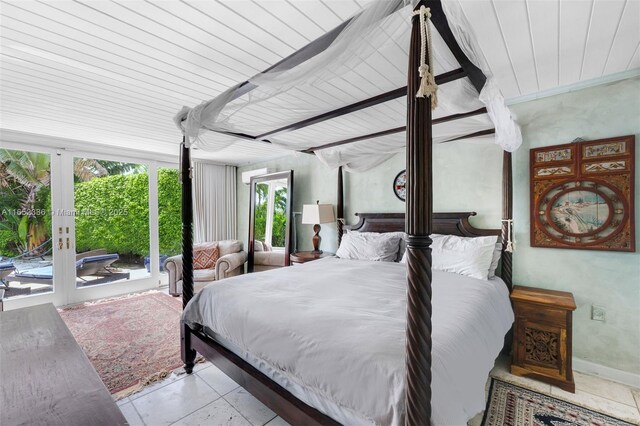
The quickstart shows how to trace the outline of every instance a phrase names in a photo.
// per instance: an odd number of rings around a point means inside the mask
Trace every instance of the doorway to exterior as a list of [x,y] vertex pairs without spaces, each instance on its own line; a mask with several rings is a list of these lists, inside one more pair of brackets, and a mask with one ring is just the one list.
[[49,302],[59,306],[159,287],[162,281],[162,256],[175,254],[180,246],[180,216],[168,211],[160,217],[158,207],[160,203],[166,211],[180,205],[180,189],[177,170],[166,164],[133,157],[118,157],[86,152],[70,152],[46,148],[3,143],[0,153],[0,261],[0,294],[4,289],[3,302],[5,310]]

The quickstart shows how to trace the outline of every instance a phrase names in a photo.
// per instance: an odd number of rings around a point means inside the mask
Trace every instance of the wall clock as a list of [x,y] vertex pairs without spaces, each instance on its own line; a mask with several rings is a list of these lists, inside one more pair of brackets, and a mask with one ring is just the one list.
[[393,185],[394,192],[397,197],[402,201],[406,201],[406,169],[397,174],[394,180]]
[[634,160],[634,136],[621,137],[541,148],[531,149],[531,246],[543,247],[630,251],[635,251],[633,206]]

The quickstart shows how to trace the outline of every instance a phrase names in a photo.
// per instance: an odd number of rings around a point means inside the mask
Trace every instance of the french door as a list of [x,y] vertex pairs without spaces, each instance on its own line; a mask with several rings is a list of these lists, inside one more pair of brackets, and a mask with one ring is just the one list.
[[[158,287],[164,279],[161,273],[158,218],[158,162],[132,157],[110,156],[78,151],[74,152],[4,142],[0,148],[1,163],[0,173],[3,195],[0,207],[0,276],[3,280],[0,290],[4,290],[4,310],[50,302],[59,306],[115,296]],[[171,235],[162,235],[163,240],[170,242],[180,237],[178,230],[165,226]],[[161,181],[171,183],[175,173],[166,173],[162,166]],[[165,185],[171,193],[164,198],[175,197],[179,188]],[[167,250],[166,255],[178,254]]]

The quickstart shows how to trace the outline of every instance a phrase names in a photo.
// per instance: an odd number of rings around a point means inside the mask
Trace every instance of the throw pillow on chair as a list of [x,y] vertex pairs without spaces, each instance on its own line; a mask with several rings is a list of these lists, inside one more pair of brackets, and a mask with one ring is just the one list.
[[194,269],[210,269],[215,268],[216,263],[219,257],[219,248],[217,242],[212,242],[208,243],[202,243],[194,245],[194,256],[193,265]]

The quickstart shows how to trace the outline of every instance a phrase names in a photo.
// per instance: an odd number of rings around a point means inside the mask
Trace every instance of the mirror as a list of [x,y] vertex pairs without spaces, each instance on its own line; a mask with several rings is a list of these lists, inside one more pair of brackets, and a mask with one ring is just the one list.
[[290,265],[291,232],[292,220],[291,212],[293,185],[293,170],[251,177],[250,185],[250,205],[248,263],[248,272],[256,272]]

